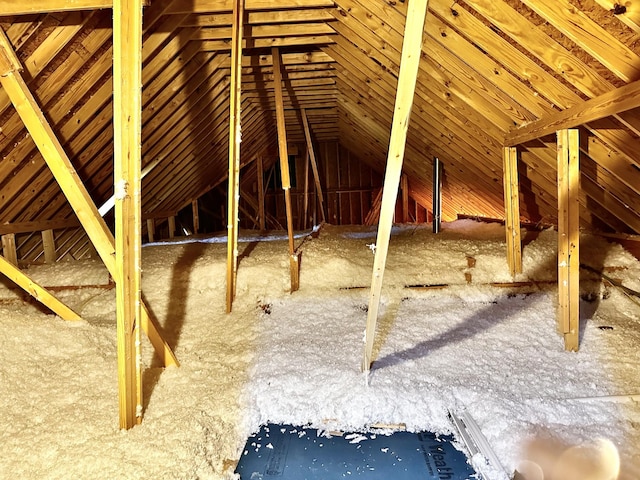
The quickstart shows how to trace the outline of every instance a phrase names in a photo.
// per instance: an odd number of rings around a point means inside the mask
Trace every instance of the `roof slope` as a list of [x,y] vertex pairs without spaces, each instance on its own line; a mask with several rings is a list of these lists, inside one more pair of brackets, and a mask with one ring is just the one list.
[[[413,197],[428,207],[431,200],[431,158],[436,155],[445,163],[443,217],[449,220],[461,214],[503,218],[502,147],[509,131],[640,79],[640,10],[631,6],[623,14],[608,0],[430,0],[414,107],[410,125],[404,170],[410,178]],[[242,85],[242,165],[276,149],[276,136],[271,46],[279,46],[282,54],[288,141],[304,142],[300,109],[305,109],[315,141],[337,141],[378,170],[384,171],[402,45],[406,2],[391,0],[247,0]],[[170,215],[227,179],[232,0],[151,1],[144,14],[143,84],[143,167],[150,171],[143,181],[143,217],[150,218]],[[102,10],[0,16],[0,21],[25,68],[26,80],[98,206],[112,195],[111,10]],[[581,126],[582,225],[640,234],[640,117],[635,109]],[[64,224],[75,216],[4,92],[0,88],[0,223],[6,231]],[[520,146],[521,214],[530,221],[556,222],[555,138],[547,137]],[[12,2],[0,2],[0,15],[7,12]]]

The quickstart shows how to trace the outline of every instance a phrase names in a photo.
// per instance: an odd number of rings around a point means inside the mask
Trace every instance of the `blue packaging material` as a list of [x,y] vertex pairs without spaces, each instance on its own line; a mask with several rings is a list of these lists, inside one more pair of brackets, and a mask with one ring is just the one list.
[[318,430],[287,425],[269,424],[261,427],[260,431],[248,439],[236,470],[242,480],[327,480],[349,478],[358,478],[370,480],[414,480],[419,479],[432,480],[458,480],[477,479],[478,475],[469,464],[466,455],[454,447],[450,436],[438,436],[429,432],[412,433],[398,432],[388,435],[371,433],[359,434],[330,435]]

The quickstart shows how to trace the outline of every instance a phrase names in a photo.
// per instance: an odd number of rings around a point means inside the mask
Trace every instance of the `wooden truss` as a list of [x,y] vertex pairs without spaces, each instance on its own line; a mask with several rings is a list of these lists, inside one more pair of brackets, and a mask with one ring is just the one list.
[[[120,247],[116,242],[56,136],[21,75],[22,67],[4,32],[0,30],[0,82],[26,127],[109,272],[123,290],[120,297],[131,295],[132,300],[117,306],[126,319],[125,323],[118,320],[119,334],[119,362],[123,349],[127,371],[127,385],[120,387],[121,396],[127,396],[125,411],[121,401],[121,427],[130,428],[141,416],[140,387],[134,371],[140,368],[138,360],[134,353],[138,343],[135,329],[140,326],[146,333],[159,356],[166,366],[179,364],[173,352],[161,335],[159,329],[144,303],[139,300],[139,280],[135,279],[135,270],[139,271],[132,245],[132,235],[139,235],[140,215],[129,224],[117,226],[123,236]],[[115,186],[117,208],[121,209],[119,217],[123,220],[134,214],[135,202],[139,202],[139,193],[140,158],[130,157],[125,164],[116,159],[116,173],[121,175]],[[128,105],[115,113],[115,123],[123,122],[120,126],[123,141],[127,142],[125,156],[139,148],[130,146],[139,141],[134,123],[136,117],[128,118],[132,108],[139,108],[139,103],[131,104],[133,97],[127,97]],[[118,20],[134,23],[141,22],[141,4],[139,0],[136,5],[127,3],[118,3]],[[116,63],[128,62],[123,68],[128,70],[132,52],[138,49],[137,44],[129,44],[129,31],[123,26],[121,30],[113,29],[122,36],[123,46],[128,52],[120,58],[116,55]],[[137,83],[126,87],[132,92],[141,86]],[[139,321],[136,321],[135,308],[140,308]],[[137,82],[131,78],[122,78],[123,82]],[[126,257],[116,259],[116,252]],[[124,349],[120,348],[120,341],[125,342]],[[130,329],[123,333],[119,331],[123,328]],[[134,53],[133,60],[141,58]],[[131,232],[137,227],[138,233]],[[119,367],[119,377],[123,375]]]

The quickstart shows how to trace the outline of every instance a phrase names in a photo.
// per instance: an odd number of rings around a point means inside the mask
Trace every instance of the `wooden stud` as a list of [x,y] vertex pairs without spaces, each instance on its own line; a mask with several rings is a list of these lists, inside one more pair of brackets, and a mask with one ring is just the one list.
[[504,174],[503,177],[504,183],[505,223],[507,251],[507,260],[512,277],[522,272],[521,232],[520,225],[519,200],[519,186],[517,164],[517,149],[514,147],[503,147]]
[[198,234],[199,230],[199,215],[198,200],[196,199],[191,201],[192,210],[194,234]]
[[559,323],[564,336],[565,350],[577,351],[579,347],[579,211],[579,134],[577,129],[558,131],[557,136],[558,180],[558,257]]
[[168,220],[169,238],[171,239],[175,238],[176,226],[175,216],[171,215],[173,216],[169,216],[167,220]]
[[310,164],[308,147],[307,149],[306,147],[304,157],[304,177],[303,200],[303,208],[302,223],[301,228],[305,231],[307,227],[309,204],[309,165]]
[[15,234],[12,233],[8,234],[2,235],[2,243],[3,255],[5,259],[13,265],[18,266],[17,248],[16,247]]
[[142,86],[142,0],[115,0],[113,9],[114,89],[113,99],[114,147],[115,244],[116,264],[116,306],[118,349],[118,364],[120,427],[128,430],[142,421],[142,383],[140,343],[141,305],[141,170]]
[[282,180],[282,187],[284,191],[289,245],[291,285],[291,293],[299,289],[299,255],[295,253],[293,227],[290,184],[290,178],[286,134],[286,129],[283,103],[281,61],[279,49],[273,46],[272,51],[275,89],[278,142],[280,163]]
[[241,127],[242,42],[244,15],[244,0],[234,0],[233,5],[232,40],[231,53],[231,70],[229,127],[228,190],[227,200],[228,208],[228,221],[226,287],[226,312],[230,314],[236,291],[236,287],[238,256],[238,238],[239,216],[238,212],[240,196],[239,191],[240,161]]
[[321,186],[317,162],[314,148],[313,147],[311,136],[306,110],[303,108],[301,112],[305,137],[315,183],[318,198],[322,221],[324,224],[326,220],[324,204],[324,199]]
[[[81,182],[77,173],[56,136],[18,70],[14,70],[11,64],[6,62],[7,53],[13,50],[4,32],[0,28],[0,50],[6,52],[0,55],[0,72],[4,72],[0,77],[0,83],[13,104],[63,192],[112,277],[117,280],[115,256],[115,240],[108,226],[99,213],[85,186]],[[146,305],[142,304],[143,311],[142,325],[157,353],[166,366],[179,364],[171,349],[161,336],[159,326],[150,314]]]
[[44,288],[34,281],[32,279],[2,256],[0,256],[0,273],[2,273],[37,300],[49,308],[64,320],[73,321],[81,320],[81,317]]
[[401,179],[402,204],[402,223],[407,223],[409,218],[408,211],[409,196],[408,185],[408,178],[406,174],[402,174]]
[[437,156],[433,158],[433,182],[432,193],[432,229],[433,233],[440,233],[442,214],[442,164]]
[[259,226],[260,230],[263,231],[266,229],[265,209],[264,184],[263,156],[258,156],[257,161],[257,174],[258,196],[258,204]]
[[154,242],[155,238],[155,220],[152,218],[150,218],[146,220],[147,226],[147,232],[148,242],[150,243]]
[[423,42],[423,36],[428,0],[413,0],[407,7],[406,21],[396,96],[383,190],[380,218],[378,229],[367,320],[362,368],[365,373],[369,372],[371,366],[375,331],[378,313],[383,278],[392,224],[406,143],[406,139],[413,102],[418,70]]
[[56,248],[54,234],[53,230],[49,229],[41,232],[44,253],[45,263],[54,263],[57,261]]

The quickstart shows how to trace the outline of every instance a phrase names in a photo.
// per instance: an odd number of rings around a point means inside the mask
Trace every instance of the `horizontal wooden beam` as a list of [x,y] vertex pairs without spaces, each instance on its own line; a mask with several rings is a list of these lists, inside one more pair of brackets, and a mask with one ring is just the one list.
[[[246,23],[251,25],[270,24],[280,24],[294,22],[324,22],[334,20],[334,16],[324,9],[316,9],[308,10],[303,10],[260,11],[255,11],[246,15]],[[218,13],[209,15],[205,14],[193,14],[183,21],[181,26],[188,27],[223,26],[232,24],[232,13]]]
[[[113,0],[31,0],[22,2],[14,0],[0,0],[0,15],[13,15],[32,14],[63,11],[87,10],[113,8]],[[149,5],[148,0],[144,0],[142,5]]]
[[80,223],[76,217],[68,219],[58,219],[54,220],[38,221],[15,223],[10,223],[0,224],[0,235],[12,233],[15,234],[24,233],[28,233],[47,230],[54,230],[67,228],[80,227]]
[[[243,39],[242,45],[243,49],[258,48],[266,48],[272,46],[299,46],[304,45],[327,44],[334,43],[333,35],[314,35],[312,36],[302,36],[280,37],[249,39]],[[217,51],[231,51],[231,44],[230,40],[200,40],[202,51],[206,52]]]
[[504,146],[514,146],[552,134],[559,130],[571,128],[624,112],[635,108],[640,107],[640,80],[639,80],[593,98],[575,106],[510,131],[505,138]]
[[[233,0],[174,0],[170,7],[165,13],[169,14],[190,13],[204,13],[231,12],[233,8]],[[332,0],[246,0],[245,7],[245,11],[256,10],[280,10],[300,8],[331,7],[336,6]]]

